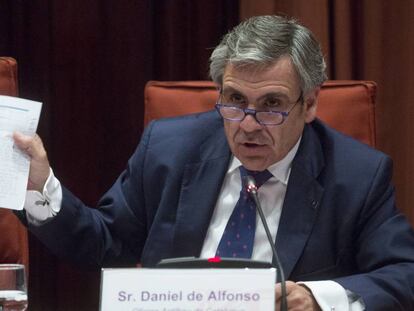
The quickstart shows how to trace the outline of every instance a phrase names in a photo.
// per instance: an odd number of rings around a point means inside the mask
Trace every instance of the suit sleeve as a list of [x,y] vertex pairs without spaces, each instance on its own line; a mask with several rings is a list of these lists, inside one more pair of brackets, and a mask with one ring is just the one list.
[[121,174],[111,188],[99,201],[97,208],[90,208],[86,206],[66,188],[62,187],[63,199],[61,209],[58,214],[49,221],[39,226],[29,225],[30,231],[36,236],[54,253],[58,256],[63,257],[80,264],[90,266],[124,266],[133,265],[139,262],[146,238],[147,232],[143,177],[143,169],[147,150],[151,134],[152,123],[146,129],[137,149],[130,159],[126,168]]
[[358,221],[356,237],[356,263],[362,273],[354,275],[333,279],[345,288],[362,297],[367,310],[414,310],[414,236],[412,228],[403,215],[396,210],[394,189],[391,184],[392,170],[391,160],[385,156],[378,166],[377,171],[372,181],[370,190]]

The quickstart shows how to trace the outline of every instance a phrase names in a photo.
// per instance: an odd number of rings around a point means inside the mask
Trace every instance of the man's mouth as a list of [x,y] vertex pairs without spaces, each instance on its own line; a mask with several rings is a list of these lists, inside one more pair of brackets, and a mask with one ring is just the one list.
[[263,144],[252,143],[250,142],[245,142],[240,145],[240,151],[246,156],[256,156],[265,152],[267,146]]
[[256,143],[252,143],[246,142],[247,143],[243,143],[242,145],[248,148],[256,148],[264,146],[265,145],[261,145]]

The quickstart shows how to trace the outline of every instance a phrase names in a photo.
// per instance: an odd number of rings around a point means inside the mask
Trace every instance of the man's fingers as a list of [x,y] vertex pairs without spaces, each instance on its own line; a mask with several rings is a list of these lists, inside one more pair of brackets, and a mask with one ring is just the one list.
[[32,149],[33,141],[33,137],[26,135],[23,134],[19,132],[14,132],[13,134],[13,138],[16,146],[22,150],[22,151],[26,152],[30,149]]
[[46,153],[44,149],[43,144],[39,136],[36,134],[33,136],[24,135],[24,134],[18,132],[14,132],[13,137],[14,141],[17,147],[27,154],[32,158],[36,160],[41,160],[45,158],[46,157]]
[[[281,288],[281,283],[277,283],[275,287],[276,299],[276,300],[280,300],[282,291]],[[291,281],[286,281],[286,295],[288,295],[291,290],[297,284]]]
[[[315,300],[311,292],[305,287],[294,282],[290,281],[286,281],[286,290],[288,309],[292,308],[296,310],[320,310],[320,309]],[[279,311],[281,300],[281,283],[277,283],[275,288],[276,300],[276,310]]]
[[[282,294],[281,283],[277,283],[275,287],[276,308],[275,310],[278,311],[280,310],[281,298]],[[289,291],[292,286],[292,284],[296,284],[294,282],[290,281],[286,281],[286,296],[288,296]]]
[[36,190],[41,192],[46,182],[50,172],[50,169],[47,154],[44,148],[41,138],[36,134],[33,137],[16,132],[12,135],[16,146],[24,152],[31,157],[29,178],[28,187],[29,190]]

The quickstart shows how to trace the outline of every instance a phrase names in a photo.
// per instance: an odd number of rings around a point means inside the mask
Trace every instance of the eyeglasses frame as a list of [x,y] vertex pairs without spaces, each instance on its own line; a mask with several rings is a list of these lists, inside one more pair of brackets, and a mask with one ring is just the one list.
[[[249,115],[253,116],[257,123],[267,126],[275,126],[283,124],[286,119],[289,115],[292,110],[293,110],[297,103],[302,102],[303,102],[303,92],[302,89],[298,98],[294,103],[292,107],[287,111],[268,111],[258,110],[247,108],[242,108],[234,106],[231,106],[223,104],[218,100],[215,105],[215,108],[221,117],[226,120],[230,121],[239,122],[243,121],[246,117],[248,115]],[[282,116],[282,119],[280,123],[264,123],[258,120],[256,116],[257,113],[261,113],[262,112],[270,113],[274,114],[278,114]],[[234,119],[226,118],[221,114],[220,109],[222,107],[232,108],[235,110],[242,111],[244,114],[243,118],[239,119]],[[220,98],[222,94],[220,94],[219,98],[220,100]]]

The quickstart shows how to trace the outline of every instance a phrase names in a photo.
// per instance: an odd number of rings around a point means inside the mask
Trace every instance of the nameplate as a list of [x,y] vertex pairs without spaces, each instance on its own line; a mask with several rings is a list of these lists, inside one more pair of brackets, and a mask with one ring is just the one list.
[[223,310],[246,311],[265,311],[274,310],[275,300],[275,288],[276,272],[275,268],[265,269],[140,269],[136,268],[130,269],[102,269],[100,311],[114,310],[137,311],[202,311]]

